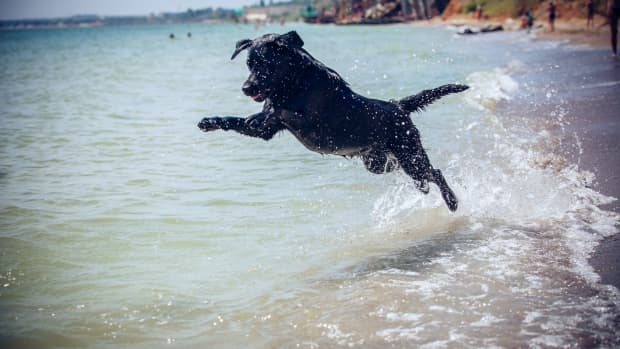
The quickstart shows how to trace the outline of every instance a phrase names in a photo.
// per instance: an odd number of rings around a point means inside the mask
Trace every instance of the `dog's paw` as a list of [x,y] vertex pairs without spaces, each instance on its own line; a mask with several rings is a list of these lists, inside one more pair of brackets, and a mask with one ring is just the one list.
[[218,118],[217,118],[205,117],[207,118],[203,118],[197,125],[202,131],[206,132],[216,130],[220,128],[219,126],[219,122]]
[[424,194],[428,194],[430,190],[430,188],[427,180],[420,180],[422,181],[415,180],[414,183],[418,190],[422,192]]

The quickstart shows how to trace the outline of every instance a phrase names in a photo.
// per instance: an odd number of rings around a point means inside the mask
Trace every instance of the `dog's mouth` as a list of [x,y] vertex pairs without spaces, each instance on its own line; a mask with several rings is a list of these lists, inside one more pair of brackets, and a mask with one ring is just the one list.
[[266,98],[265,94],[261,93],[258,93],[258,94],[250,96],[254,101],[261,102]]

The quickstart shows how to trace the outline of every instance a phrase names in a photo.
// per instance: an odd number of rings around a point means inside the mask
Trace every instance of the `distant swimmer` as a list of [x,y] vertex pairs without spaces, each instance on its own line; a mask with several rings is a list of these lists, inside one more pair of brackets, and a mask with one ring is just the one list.
[[191,38],[192,37],[192,33],[190,32],[188,32],[187,35],[188,38]]
[[169,37],[170,39],[174,39],[175,37],[176,36],[172,33],[170,33]]

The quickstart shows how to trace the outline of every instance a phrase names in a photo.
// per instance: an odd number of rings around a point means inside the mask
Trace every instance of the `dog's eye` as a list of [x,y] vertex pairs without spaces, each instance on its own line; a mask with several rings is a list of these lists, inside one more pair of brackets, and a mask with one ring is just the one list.
[[268,63],[269,62],[262,60],[256,59],[251,61],[250,62],[249,60],[248,65],[252,71],[256,71],[257,73],[270,74],[272,71],[272,65]]

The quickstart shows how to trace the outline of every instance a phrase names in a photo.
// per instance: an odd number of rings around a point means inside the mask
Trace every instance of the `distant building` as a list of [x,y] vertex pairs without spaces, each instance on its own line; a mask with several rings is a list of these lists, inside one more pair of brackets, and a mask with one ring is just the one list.
[[246,7],[244,10],[243,20],[249,22],[263,22],[282,19],[282,18],[286,18],[292,15],[297,16],[304,7],[303,5],[288,4],[286,5],[280,5],[257,7]]
[[255,7],[253,8],[247,8],[246,7],[245,12],[243,17],[244,21],[253,22],[262,22],[267,21],[268,17],[269,18],[267,10],[265,7]]

